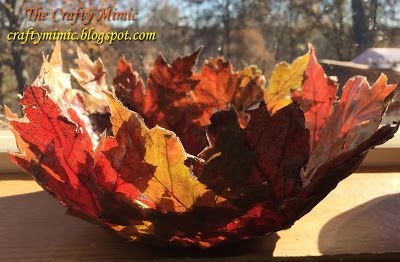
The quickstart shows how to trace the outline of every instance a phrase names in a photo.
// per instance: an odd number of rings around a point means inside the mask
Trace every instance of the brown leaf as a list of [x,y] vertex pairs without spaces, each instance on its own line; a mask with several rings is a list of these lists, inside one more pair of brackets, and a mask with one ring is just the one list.
[[121,58],[118,64],[117,69],[117,74],[113,81],[116,95],[127,107],[135,111],[142,113],[144,112],[145,96],[146,90],[143,81],[140,77],[138,73],[132,68],[132,65],[126,62],[125,58]]

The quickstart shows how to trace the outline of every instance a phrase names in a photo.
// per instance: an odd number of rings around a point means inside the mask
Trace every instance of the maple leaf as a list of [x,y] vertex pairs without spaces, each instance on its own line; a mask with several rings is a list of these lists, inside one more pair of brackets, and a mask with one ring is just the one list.
[[163,211],[184,211],[190,208],[196,201],[200,197],[208,192],[204,185],[200,184],[190,173],[189,169],[184,163],[186,159],[186,155],[182,145],[174,133],[157,126],[149,130],[145,125],[141,117],[126,108],[110,94],[106,94],[112,112],[111,121],[113,128],[113,132],[119,145],[106,153],[107,157],[113,164],[113,168],[117,170],[123,180],[134,185]]
[[212,123],[208,130],[212,146],[200,155],[206,160],[201,175],[197,175],[201,181],[223,196],[231,196],[227,199],[243,202],[247,202],[247,198],[258,198],[257,191],[263,196],[274,194],[276,199],[282,199],[290,195],[301,186],[299,174],[307,162],[309,153],[309,132],[305,127],[303,114],[299,107],[294,105],[288,106],[279,111],[271,117],[263,103],[257,109],[250,112],[250,121],[245,129],[240,128],[236,113],[232,111],[224,111],[214,114],[211,119]]
[[386,76],[382,74],[375,83],[371,87],[365,77],[360,76],[356,76],[348,80],[342,89],[342,94],[340,98],[336,97],[337,85],[332,80],[325,76],[322,68],[318,63],[312,46],[310,46],[310,59],[304,74],[304,79],[300,93],[292,93],[293,100],[298,101],[304,111],[307,126],[311,132],[311,156],[305,174],[305,179],[310,179],[316,168],[323,163],[337,156],[341,153],[352,150],[362,142],[369,138],[378,128],[383,115],[387,108],[388,101],[394,96],[397,91],[397,85],[388,85]]
[[101,91],[108,89],[106,82],[104,64],[100,58],[93,62],[87,54],[83,53],[81,49],[77,46],[77,54],[78,58],[77,58],[76,62],[79,68],[70,70],[72,75],[76,78],[81,87],[83,88],[93,97],[101,100],[102,98]]
[[94,63],[77,47],[79,69],[71,69],[72,74],[75,76],[84,89],[91,91],[91,94],[72,88],[70,74],[64,72],[62,58],[60,42],[57,42],[49,60],[45,56],[41,69],[40,74],[32,84],[38,86],[45,85],[52,90],[49,94],[55,102],[59,105],[61,109],[65,111],[71,108],[79,114],[85,124],[86,128],[92,139],[94,144],[98,144],[98,134],[102,133],[110,125],[108,119],[108,106],[101,94],[102,90],[107,89],[105,82],[104,69],[101,60],[98,60]]
[[293,99],[299,103],[304,111],[305,118],[307,119],[307,125],[311,133],[311,148],[314,148],[320,139],[322,130],[326,127],[328,119],[329,119],[334,111],[334,104],[336,100],[337,84],[332,80],[326,76],[321,65],[318,64],[313,46],[310,46],[310,54],[309,63],[304,73],[304,79],[299,97],[296,97],[296,93],[293,93]]
[[[24,119],[20,120],[13,116],[10,119],[10,124],[14,133],[18,134],[17,144],[23,154],[11,154],[11,158],[14,162],[18,163],[26,170],[32,173],[40,184],[47,190],[53,194],[61,201],[67,204],[69,208],[74,209],[89,216],[95,216],[97,209],[97,204],[92,195],[83,184],[82,177],[87,174],[82,167],[87,164],[85,161],[92,152],[92,143],[87,133],[84,128],[83,124],[74,112],[70,110],[68,115],[60,109],[58,105],[49,98],[47,89],[34,86],[24,90],[24,97],[20,100],[26,115]],[[75,122],[68,120],[73,118]]]
[[[310,46],[309,52],[292,63],[277,65],[267,89],[261,72],[253,65],[237,71],[223,58],[209,59],[199,72],[192,72],[200,50],[189,56],[179,58],[169,65],[162,56],[157,57],[146,86],[132,66],[123,59],[119,61],[114,82],[115,94],[106,91],[102,62],[93,62],[78,50],[79,69],[73,74],[104,103],[94,103],[92,109],[85,105],[85,95],[68,88],[62,92],[58,82],[51,77],[32,86],[27,86],[21,100],[25,116],[20,118],[5,106],[9,125],[15,136],[19,152],[9,154],[12,160],[35,178],[38,183],[68,209],[68,213],[107,228],[128,240],[153,244],[210,247],[225,242],[251,238],[287,228],[318,204],[340,181],[354,172],[370,149],[392,138],[398,129],[398,125],[379,126],[389,103],[397,90],[396,85],[387,84],[387,78],[383,74],[371,87],[365,78],[359,76],[349,79],[343,88],[341,97],[336,97],[337,85],[323,71],[316,58],[314,49]],[[91,134],[93,127],[87,120],[88,116],[98,118],[95,122],[110,130],[95,139]],[[56,46],[53,63],[47,64],[48,70],[62,72],[60,49]]]
[[[166,212],[187,212],[197,207],[213,207],[227,200],[218,196],[208,189],[195,178],[185,164],[186,154],[177,137],[171,132],[159,127],[148,129],[137,114],[127,109],[110,94],[105,94],[112,110],[111,120],[115,136],[105,136],[94,153],[90,137],[86,131],[83,123],[71,108],[68,116],[49,96],[51,90],[43,87],[27,87],[21,100],[26,116],[22,119],[8,111],[10,126],[19,138],[17,142],[21,153],[11,154],[11,159],[34,176],[41,186],[68,207],[70,213],[93,222],[106,225],[119,232],[118,222],[123,227],[138,228],[142,213],[136,210],[145,208],[159,210],[151,216],[161,216]],[[134,213],[137,217],[126,217],[118,212]],[[143,234],[137,230],[138,235]]]
[[245,68],[239,72],[239,86],[235,94],[232,99],[232,103],[236,109],[240,111],[245,110],[252,106],[253,103],[262,99],[265,88],[264,89],[265,83],[265,78],[262,73],[257,67],[253,65],[254,66],[249,66]]
[[60,99],[65,96],[65,92],[69,92],[72,88],[71,85],[70,74],[63,72],[63,66],[61,50],[61,45],[59,41],[57,41],[51,56],[49,60],[48,57],[44,56],[40,74],[36,80],[34,84],[39,85],[43,85],[41,84],[47,85],[53,89],[51,95],[53,95],[55,99]]
[[[114,79],[115,95],[129,108],[138,112],[150,126],[159,125],[175,132],[180,138],[187,151],[193,154],[199,153],[207,144],[205,129],[210,124],[209,118],[215,111],[228,109],[231,104],[241,110],[249,106],[255,101],[262,98],[265,80],[260,71],[253,65],[235,73],[231,64],[222,58],[207,60],[200,72],[193,72],[193,68],[196,63],[201,49],[188,56],[177,58],[170,66],[160,54],[157,58],[150,73],[146,87],[136,71],[123,58],[118,62],[117,75]],[[247,120],[246,115],[242,115],[241,119],[244,124]]]
[[[283,108],[270,117],[263,105],[251,113],[254,122],[250,121],[246,128],[249,132],[247,136],[249,146],[254,145],[257,164],[260,173],[255,176],[259,182],[266,181],[273,192],[260,201],[255,201],[246,212],[231,222],[219,229],[218,233],[228,237],[236,237],[240,238],[250,237],[255,234],[272,232],[290,227],[297,220],[312,209],[317,204],[342,180],[354,172],[366,155],[369,150],[375,146],[383,143],[394,136],[398,129],[398,125],[394,126],[385,126],[376,131],[367,139],[351,150],[343,152],[319,166],[308,183],[302,182],[301,169],[305,167],[309,155],[308,146],[309,132],[305,127],[304,118],[298,118],[295,114],[302,114],[297,105],[291,105]],[[290,126],[290,130],[284,131],[282,135],[274,130],[271,130],[267,127],[283,128],[291,122],[286,123],[288,116],[291,116],[291,120],[296,122]],[[275,141],[282,150],[277,155],[274,151],[275,147],[269,143],[267,148],[263,140],[268,142]],[[289,148],[285,148],[288,141]],[[289,145],[292,139],[293,145]],[[275,136],[284,136],[279,138]]]
[[149,126],[159,125],[175,132],[182,140],[187,150],[192,153],[199,153],[207,144],[204,129],[193,123],[192,119],[201,113],[190,97],[185,93],[192,89],[198,81],[192,78],[192,68],[196,62],[200,49],[190,56],[178,58],[170,66],[160,54],[156,60],[150,73],[146,88],[143,82],[131,65],[127,63],[124,59],[120,60],[117,70],[117,75],[114,79],[115,94],[125,105],[141,114]]
[[200,125],[206,126],[209,122],[209,118],[211,114],[218,110],[223,110],[227,108],[227,104],[229,104],[237,91],[237,87],[239,84],[239,75],[233,72],[232,65],[228,62],[221,58],[217,59],[213,59],[206,62],[202,69],[201,73],[196,74],[194,78],[199,80],[199,84],[194,88],[192,95],[197,104],[203,105],[205,108],[201,118],[194,120],[199,121]]
[[298,90],[301,86],[303,80],[303,76],[308,64],[310,58],[310,54],[308,53],[298,58],[290,65],[285,62],[277,64],[274,69],[270,80],[268,84],[268,87],[264,94],[264,98],[267,103],[268,110],[273,113],[285,106],[291,103],[291,91]]
[[133,69],[131,64],[126,61],[125,58],[121,58],[118,64],[117,68],[117,72],[116,76],[113,81],[116,96],[127,106],[133,110],[137,112],[144,112],[145,95],[146,91],[144,83],[137,72]]
[[[79,68],[70,69],[72,76],[77,80],[79,84],[86,92],[82,92],[79,90],[73,90],[77,93],[82,97],[83,103],[79,106],[83,107],[83,112],[88,112],[89,118],[91,114],[107,114],[108,106],[101,92],[108,90],[105,74],[105,70],[103,62],[100,58],[93,62],[86,53],[85,54],[77,45],[76,50],[78,57],[75,61]],[[97,125],[96,121],[92,118],[91,121],[93,125]],[[73,97],[69,99],[73,101]],[[104,129],[99,132],[100,134]]]

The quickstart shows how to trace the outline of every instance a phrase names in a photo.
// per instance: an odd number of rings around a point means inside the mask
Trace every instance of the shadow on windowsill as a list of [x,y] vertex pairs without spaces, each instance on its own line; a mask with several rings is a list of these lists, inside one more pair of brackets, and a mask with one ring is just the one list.
[[395,252],[399,252],[400,248],[400,194],[393,194],[377,198],[350,210],[339,215],[330,220],[321,230],[319,236],[319,249],[321,253],[327,254],[366,253],[374,253],[382,250],[382,246],[386,250]]

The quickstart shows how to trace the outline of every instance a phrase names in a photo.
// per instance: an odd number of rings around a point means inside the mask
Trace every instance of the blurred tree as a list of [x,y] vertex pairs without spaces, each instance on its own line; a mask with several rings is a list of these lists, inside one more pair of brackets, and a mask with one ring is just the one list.
[[[9,32],[21,31],[23,23],[25,19],[24,12],[26,1],[8,0],[0,0],[0,20],[2,32],[3,35],[5,35]],[[6,56],[6,59],[2,60],[2,64],[9,66],[13,69],[16,78],[18,91],[22,93],[26,80],[24,73],[25,71],[25,67],[23,61],[23,57],[25,50],[19,42],[15,41],[7,43],[2,39],[2,56]],[[4,47],[9,47],[9,49]]]
[[360,52],[369,47],[374,46],[375,42],[377,28],[378,26],[377,22],[378,0],[370,0],[369,2],[361,0],[351,0],[352,13],[352,17],[354,37],[354,41],[358,48]]
[[301,16],[301,23],[304,27],[304,31],[307,35],[308,41],[318,40],[314,38],[320,34],[325,39],[324,43],[330,47],[325,54],[334,53],[336,59],[343,60],[348,59],[352,56],[351,35],[351,29],[348,18],[349,10],[346,4],[349,3],[345,0],[327,0],[305,1],[296,0],[292,1],[289,1],[289,7],[292,12],[297,13]]

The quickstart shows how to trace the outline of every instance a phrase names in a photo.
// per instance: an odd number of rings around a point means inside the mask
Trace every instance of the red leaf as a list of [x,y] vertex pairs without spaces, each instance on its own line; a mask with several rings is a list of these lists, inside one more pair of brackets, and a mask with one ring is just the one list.
[[192,79],[192,67],[196,64],[198,56],[201,50],[201,48],[189,56],[181,57],[175,60],[170,66],[161,55],[158,56],[152,69],[150,73],[149,82],[148,84],[150,89],[154,87],[155,88],[161,88],[161,90],[169,90],[173,92],[173,93],[186,95],[187,92],[193,89],[197,82]]
[[183,113],[181,109],[174,113],[177,103],[186,96],[189,91],[193,89],[197,82],[196,80],[192,79],[192,69],[197,60],[200,49],[189,56],[181,57],[175,60],[170,66],[160,54],[157,58],[150,73],[147,85],[146,102],[143,115],[150,120],[151,125],[163,123],[167,127],[179,120],[179,119]]
[[37,180],[48,190],[57,196],[63,203],[72,202],[75,204],[70,206],[89,216],[94,217],[98,214],[98,204],[93,194],[85,186],[85,179],[92,174],[91,159],[93,152],[93,146],[90,138],[80,120],[72,109],[68,110],[68,113],[62,111],[49,97],[46,89],[34,86],[26,88],[21,104],[24,108],[26,115],[26,121],[12,120],[10,124],[19,135],[24,142],[29,144],[29,150],[36,154],[36,159],[30,161],[29,165],[24,162],[24,155],[12,155],[14,160],[21,163],[26,170],[31,171]]
[[310,129],[311,137],[311,148],[314,148],[320,139],[322,130],[326,127],[327,122],[334,111],[334,103],[336,100],[337,84],[326,76],[320,64],[317,62],[314,49],[310,46],[310,58],[308,66],[305,72],[300,97],[294,97],[294,100],[298,101],[304,111],[305,118],[307,123],[307,127]]
[[387,100],[397,92],[396,85],[386,85],[386,77],[382,75],[371,88],[364,77],[358,76],[349,80],[343,88],[342,96],[334,110],[334,112],[328,120],[325,128],[320,131],[321,137],[321,142],[317,143],[311,154],[310,162],[307,167],[306,175],[309,179],[317,167],[326,161],[332,159],[341,153],[352,150],[362,142],[369,138],[378,128],[384,113],[387,107]]
[[306,119],[306,125],[310,128],[311,134],[311,150],[310,159],[304,174],[305,181],[309,181],[318,167],[326,161],[330,160],[342,153],[353,149],[366,140],[377,130],[387,106],[387,102],[392,98],[397,91],[395,85],[387,85],[387,76],[381,75],[374,85],[370,86],[365,77],[356,76],[348,80],[348,81],[342,89],[342,96],[338,101],[335,95],[336,89],[336,85],[329,80],[325,75],[321,67],[316,60],[315,54],[311,45],[310,52],[311,57],[304,75],[304,81],[300,93],[292,94],[294,100],[298,101],[304,111]]
[[[95,163],[96,183],[97,183],[106,190],[109,191],[119,192],[125,194],[127,198],[133,199],[137,199],[141,193],[137,187],[130,183],[128,183],[130,179],[129,175],[126,173],[126,169],[121,171],[121,166],[125,164],[121,160],[121,158],[115,158],[114,160],[114,155],[122,154],[117,150],[122,147],[118,143],[116,139],[109,137],[103,137],[100,141],[96,151],[95,157],[96,161]],[[127,183],[124,179],[128,179]],[[124,156],[123,159],[128,158]]]

